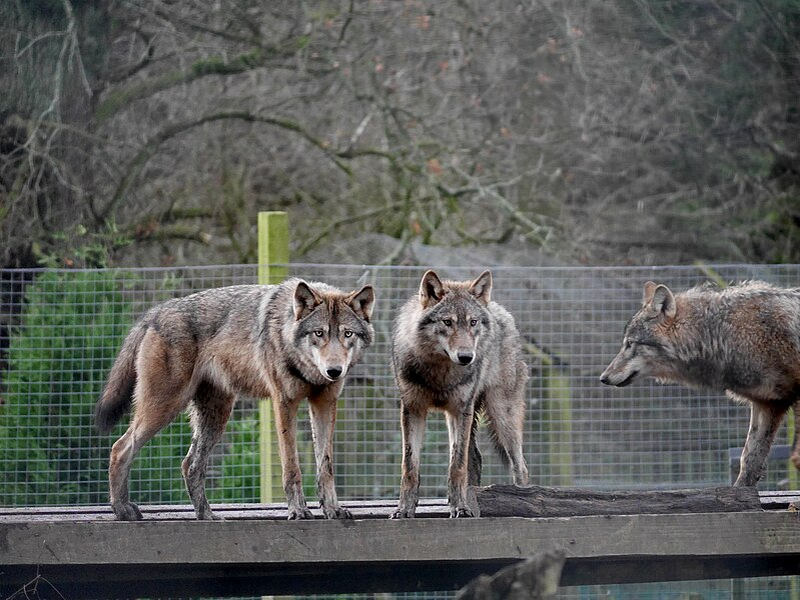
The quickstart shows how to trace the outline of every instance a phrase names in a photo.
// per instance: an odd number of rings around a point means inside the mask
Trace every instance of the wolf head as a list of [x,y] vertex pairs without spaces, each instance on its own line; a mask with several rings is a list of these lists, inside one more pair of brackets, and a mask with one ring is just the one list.
[[370,322],[375,300],[373,286],[367,285],[359,290],[346,294],[324,285],[311,285],[301,280],[296,285],[293,300],[295,323],[295,342],[309,357],[324,379],[330,381],[335,381],[344,377],[351,365],[358,361],[364,349],[370,345],[374,338],[374,331]]
[[476,359],[479,341],[490,325],[490,317],[486,307],[491,300],[492,278],[490,271],[484,272],[472,282],[442,282],[434,271],[428,270],[420,282],[419,301],[423,311],[419,325],[419,333],[425,337],[425,341],[432,344],[434,352],[446,355],[452,362],[464,366],[471,364]]
[[677,309],[674,295],[667,286],[648,282],[644,285],[643,305],[626,326],[622,348],[600,377],[602,383],[619,387],[627,386],[639,377],[667,378],[669,374],[667,370],[672,361],[668,360],[668,351],[671,345],[670,338],[666,331],[675,318]]

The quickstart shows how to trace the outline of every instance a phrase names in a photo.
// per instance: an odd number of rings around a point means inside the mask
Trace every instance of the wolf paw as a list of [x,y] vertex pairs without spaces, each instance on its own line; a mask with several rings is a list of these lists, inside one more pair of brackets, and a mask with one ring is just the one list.
[[474,513],[467,507],[458,507],[450,509],[450,518],[465,518],[474,517]]
[[197,513],[197,520],[212,520],[221,521],[225,520],[223,517],[219,516],[215,513],[209,509],[201,513]]
[[350,511],[346,508],[338,506],[334,507],[329,507],[325,506],[327,507],[323,507],[323,512],[324,516],[328,519],[353,519],[353,516]]
[[397,508],[394,512],[391,513],[389,519],[415,518],[415,508],[409,508],[405,509],[401,508]]
[[301,520],[312,519],[314,518],[312,512],[307,508],[302,508],[294,509],[290,508],[288,512],[288,520]]
[[123,521],[135,521],[142,520],[143,516],[140,510],[136,504],[130,502],[126,502],[111,506],[117,519]]

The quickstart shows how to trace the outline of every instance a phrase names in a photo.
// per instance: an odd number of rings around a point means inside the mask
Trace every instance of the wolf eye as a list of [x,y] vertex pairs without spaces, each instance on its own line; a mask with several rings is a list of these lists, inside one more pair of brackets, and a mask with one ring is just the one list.
[[630,350],[633,346],[633,342],[629,340],[625,342],[625,348],[626,350]]
[[449,327],[452,326],[452,320],[448,318],[449,319],[443,319],[442,321],[444,325]]
[[315,332],[313,332],[316,337],[323,337],[324,335],[324,331],[320,329],[316,330],[313,331]]
[[470,326],[474,327],[477,325],[478,321],[477,319],[471,319],[470,322]]
[[352,337],[354,332],[350,330],[345,330],[344,333],[344,337],[347,338],[348,338]]

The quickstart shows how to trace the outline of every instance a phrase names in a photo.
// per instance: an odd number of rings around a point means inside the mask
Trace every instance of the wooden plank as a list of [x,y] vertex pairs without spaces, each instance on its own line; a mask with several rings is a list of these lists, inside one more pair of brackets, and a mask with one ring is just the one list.
[[[788,511],[754,512],[663,515],[625,515],[530,519],[526,518],[429,519],[400,520],[374,519],[339,521],[232,520],[224,522],[202,522],[193,520],[124,522],[102,521],[0,522],[0,593],[11,594],[39,571],[72,598],[103,595],[121,585],[133,596],[184,594],[201,595],[319,593],[346,593],[427,589],[456,589],[480,573],[493,571],[543,550],[562,548],[567,556],[561,585],[800,574],[800,514]],[[147,582],[138,581],[146,570]]]
[[494,485],[478,489],[475,498],[479,515],[489,517],[536,517],[579,516],[605,514],[611,515],[728,512],[739,512],[762,509],[758,491],[754,488],[728,486],[715,488],[650,491],[605,491],[535,486]]
[[[744,502],[740,504],[721,503],[717,505],[713,492],[716,488],[696,490],[670,490],[654,492],[624,492],[582,491],[601,498],[601,502],[594,504],[588,502],[578,508],[594,507],[596,515],[606,512],[605,504],[610,504],[615,514],[645,513],[646,504],[630,505],[623,510],[612,506],[621,495],[627,494],[628,499],[646,497],[650,495],[662,495],[672,499],[664,512],[686,512],[682,499],[683,494],[707,496],[708,510],[695,512],[717,512],[734,509],[743,510],[758,509],[752,504],[754,491],[748,490],[738,492],[728,488],[721,488],[724,498],[730,493],[735,501],[738,494],[743,494]],[[97,520],[114,520],[109,505],[84,506],[0,507],[0,521]],[[225,518],[235,520],[271,519],[282,520],[286,518],[286,503],[237,503],[233,504],[213,504],[214,511]],[[571,502],[572,492],[568,489],[534,487],[530,490],[544,489],[549,503],[554,506],[546,510],[525,507],[521,509],[513,508],[519,513],[512,516],[570,516],[578,514]],[[396,506],[396,499],[380,499],[363,501],[346,501],[342,503],[359,519],[388,518]],[[194,520],[194,511],[191,505],[141,505],[141,509],[147,520]],[[757,497],[763,510],[785,510],[792,505],[800,508],[800,491],[760,491]],[[419,503],[417,514],[421,518],[449,517],[446,498],[422,498]],[[484,516],[507,516],[493,513],[491,494],[498,490],[502,490],[507,486],[492,486],[476,490],[475,503],[480,498],[483,508],[476,504]],[[317,503],[312,502],[308,504],[317,518],[323,518]]]
[[763,491],[759,493],[762,508],[766,510],[786,510],[784,509],[796,510],[800,509],[800,491],[788,490],[782,490],[780,491]]
[[[25,522],[30,521],[115,520],[109,505],[68,507],[60,506],[45,507],[0,507],[0,522],[6,521]],[[237,503],[233,504],[211,504],[215,513],[227,520],[248,519],[266,519],[285,520],[287,516],[287,507],[285,503]],[[192,505],[139,505],[146,520],[195,520],[195,514]],[[346,501],[341,504],[350,509],[356,518],[387,518],[396,507],[396,500],[391,499],[351,502]],[[449,518],[447,499],[427,498],[420,500],[417,515],[423,518],[432,517]],[[316,518],[324,518],[317,502],[310,502],[309,507]]]

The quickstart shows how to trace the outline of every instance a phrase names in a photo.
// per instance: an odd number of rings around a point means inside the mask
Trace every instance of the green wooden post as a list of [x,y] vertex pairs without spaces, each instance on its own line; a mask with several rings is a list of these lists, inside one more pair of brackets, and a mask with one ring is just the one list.
[[553,478],[552,485],[568,486],[573,484],[572,439],[572,419],[571,380],[562,367],[558,365],[553,356],[533,343],[527,343],[524,348],[530,354],[540,359],[542,366],[542,378],[547,409],[542,414],[543,426],[547,441],[551,474]]
[[546,387],[547,399],[552,416],[549,425],[548,435],[550,462],[557,480],[553,485],[568,486],[573,484],[572,445],[572,417],[571,384],[569,377],[557,366],[545,366],[542,371]]
[[[288,247],[288,215],[284,212],[271,211],[258,213],[258,280],[261,285],[277,284],[283,281],[288,275],[289,252]],[[275,497],[282,495],[280,468],[280,461],[276,449],[276,441],[273,435],[274,427],[271,400],[266,398],[259,401],[260,430],[260,494],[261,502],[266,503],[274,502]]]

